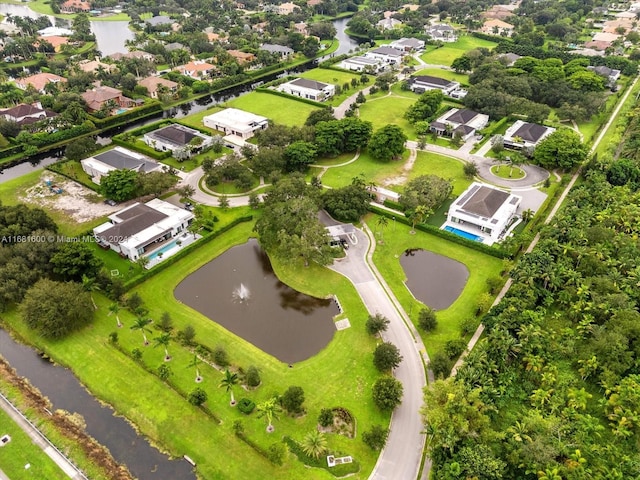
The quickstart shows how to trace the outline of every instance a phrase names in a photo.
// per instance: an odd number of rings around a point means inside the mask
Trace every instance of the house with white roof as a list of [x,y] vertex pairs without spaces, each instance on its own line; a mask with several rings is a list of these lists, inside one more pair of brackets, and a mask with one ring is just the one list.
[[447,222],[443,225],[443,229],[464,236],[469,238],[476,237],[484,243],[491,244],[501,239],[503,234],[510,224],[511,220],[516,214],[523,198],[493,186],[477,182],[473,182],[451,205],[447,214]]
[[445,24],[437,24],[435,25],[429,25],[425,26],[425,32],[431,39],[435,41],[439,41],[447,43],[457,41],[458,38],[453,27],[449,25]]
[[391,30],[395,28],[399,27],[403,25],[402,22],[394,18],[389,17],[381,20],[376,23],[376,26],[380,29],[384,31],[385,30]]
[[82,169],[89,175],[94,183],[100,184],[101,178],[112,171],[125,169],[143,173],[148,173],[158,171],[162,171],[162,165],[147,158],[147,157],[118,146],[112,149],[85,159],[81,160]]
[[364,72],[377,73],[382,71],[386,68],[386,64],[381,60],[377,58],[371,58],[367,56],[355,56],[346,59],[338,63],[337,67],[347,70],[359,72]]
[[380,60],[385,63],[391,65],[400,64],[405,53],[406,52],[387,46],[382,46],[367,52],[365,55],[366,57]]
[[393,41],[389,45],[390,47],[406,52],[422,51],[425,47],[425,41],[414,38],[402,38]]
[[532,123],[525,122],[521,120],[518,120],[505,131],[503,143],[506,148],[521,149],[527,147],[535,148],[540,142],[553,133],[556,129],[554,128]]
[[293,80],[280,85],[277,88],[278,91],[292,95],[320,102],[324,101],[332,97],[335,93],[335,85],[325,83],[310,79],[302,78],[297,78]]
[[223,132],[226,135],[231,135],[245,139],[252,137],[256,131],[263,130],[268,127],[268,118],[241,110],[233,108],[227,108],[220,111],[204,117],[203,122],[206,127]]
[[193,213],[189,211],[159,199],[154,199],[144,204],[136,203],[109,216],[109,221],[95,228],[93,232],[98,243],[104,247],[115,251],[121,255],[135,261],[144,256],[150,257],[170,243],[173,238],[183,236],[195,217]]
[[483,33],[490,35],[500,35],[511,36],[513,33],[515,28],[514,25],[508,23],[498,19],[492,19],[484,22],[484,23],[480,30]]
[[449,136],[460,135],[462,140],[466,140],[473,136],[477,130],[484,128],[489,123],[489,116],[485,114],[481,114],[467,109],[463,109],[453,108],[445,113],[435,121],[431,122],[430,127],[430,131],[442,136]]
[[425,75],[425,76],[411,76],[408,81],[410,85],[411,90],[416,93],[421,94],[429,90],[438,89],[442,91],[446,95],[451,96],[452,93],[460,88],[460,83],[455,81],[445,79],[438,77]]

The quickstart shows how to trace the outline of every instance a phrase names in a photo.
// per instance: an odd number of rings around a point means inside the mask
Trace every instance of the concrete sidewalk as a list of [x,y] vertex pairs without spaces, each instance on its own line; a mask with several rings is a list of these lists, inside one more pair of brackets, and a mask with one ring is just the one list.
[[[14,407],[4,395],[0,394],[0,406],[12,419],[31,439],[33,443],[41,448],[61,469],[69,478],[76,480],[88,480],[86,476],[66,457],[57,449],[51,443],[32,423],[28,421],[16,407]],[[3,480],[7,478],[5,475],[4,479],[0,474],[0,479]]]

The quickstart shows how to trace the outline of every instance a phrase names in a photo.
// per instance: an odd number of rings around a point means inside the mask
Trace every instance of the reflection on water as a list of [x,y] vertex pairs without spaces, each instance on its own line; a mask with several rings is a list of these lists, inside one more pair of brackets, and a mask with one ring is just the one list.
[[420,249],[408,249],[400,258],[400,262],[407,278],[406,285],[414,296],[426,305],[436,310],[446,309],[457,299],[462,292],[469,276],[469,271],[465,265],[450,258]]
[[[296,291],[279,281],[273,272],[268,257],[258,245],[256,240],[251,240],[245,244],[234,247],[202,267],[182,281],[174,291],[176,298],[266,352],[287,363],[299,362],[316,354],[329,343],[335,331],[333,317],[340,312],[332,300],[314,298]],[[240,303],[234,293],[243,284],[250,293],[248,300]]]

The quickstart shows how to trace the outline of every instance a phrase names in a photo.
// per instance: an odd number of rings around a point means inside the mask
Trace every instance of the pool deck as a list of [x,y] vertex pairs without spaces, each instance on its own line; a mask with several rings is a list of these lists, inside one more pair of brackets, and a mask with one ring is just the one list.
[[166,244],[150,252],[147,256],[149,258],[149,262],[145,268],[149,269],[166,259],[174,255],[189,245],[201,238],[201,236],[196,234],[195,239],[193,234],[185,231],[185,233],[171,239],[168,243],[174,242],[178,240],[182,242],[180,246],[176,244],[171,248],[162,252],[162,258],[156,256],[156,257],[151,258],[154,254],[154,253],[159,251],[166,247]]
[[[441,230],[445,230],[447,226],[448,227],[482,238],[482,241],[477,242],[490,246],[497,242],[490,237],[484,232],[477,228],[469,224],[460,224],[447,221],[441,226]],[[461,235],[459,235],[463,238],[467,238]],[[449,232],[455,234],[455,232]]]

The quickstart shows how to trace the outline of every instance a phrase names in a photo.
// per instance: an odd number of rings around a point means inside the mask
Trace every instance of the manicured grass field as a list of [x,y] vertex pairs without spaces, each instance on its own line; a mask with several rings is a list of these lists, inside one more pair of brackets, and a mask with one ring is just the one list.
[[292,126],[302,126],[311,112],[318,109],[318,107],[292,99],[282,97],[264,92],[253,92],[230,101],[226,103],[226,106],[240,109],[264,116],[277,123]]
[[456,81],[463,85],[468,85],[468,75],[462,74],[457,73],[453,71],[436,68],[427,68],[418,71],[412,74],[412,76],[425,75],[437,77],[442,78],[449,80]]
[[[7,434],[11,437],[11,441],[3,446],[0,451],[0,469],[11,479],[29,478],[53,480],[62,480],[68,478],[60,468],[37,446],[31,440],[28,436],[4,411],[0,409],[0,436]],[[29,469],[24,468],[28,463]]]
[[223,133],[209,128],[205,126],[203,122],[203,118],[214,113],[224,110],[219,107],[211,107],[211,108],[192,114],[180,119],[179,123],[183,124],[190,127],[198,129],[202,129],[211,131],[212,133],[216,132],[220,134]]
[[361,175],[365,178],[367,182],[374,182],[378,183],[387,178],[395,176],[399,174],[409,154],[409,150],[406,150],[401,160],[386,162],[381,162],[370,157],[366,151],[362,153],[356,161],[343,167],[335,168],[329,168],[325,174],[321,178],[323,184],[335,188],[342,187],[351,184],[353,178]]
[[[275,434],[265,433],[266,422],[254,413],[248,417],[229,405],[229,394],[218,387],[223,374],[207,365],[199,367],[204,380],[200,385],[208,394],[207,406],[224,421],[220,425],[200,410],[193,407],[181,395],[141,368],[130,358],[110,345],[107,339],[109,332],[117,331],[121,347],[129,353],[134,347],[143,350],[143,362],[152,369],[163,363],[164,351],[151,347],[143,347],[140,332],[129,331],[134,315],[123,311],[120,317],[125,326],[117,330],[114,317],[107,315],[108,300],[95,294],[99,308],[92,326],[55,342],[36,337],[23,327],[15,310],[3,315],[4,319],[61,364],[71,366],[78,377],[97,397],[111,404],[134,423],[143,434],[175,456],[187,455],[196,462],[199,476],[204,479],[233,478],[330,479],[326,471],[306,468],[290,454],[282,467],[275,467],[234,436],[232,426],[237,419],[243,423],[247,437],[264,449],[288,435],[297,440],[316,427],[317,418],[321,408],[343,406],[357,418],[359,432],[367,430],[374,424],[387,425],[390,415],[382,414],[373,406],[370,389],[379,374],[368,360],[375,346],[375,339],[365,334],[364,325],[367,315],[357,293],[345,278],[327,269],[315,266],[292,268],[275,263],[274,268],[282,280],[301,291],[322,297],[336,293],[353,327],[336,333],[328,346],[314,357],[289,367],[227,331],[217,324],[174,299],[173,290],[182,279],[233,245],[244,243],[251,232],[253,224],[241,224],[155,276],[136,289],[150,310],[150,318],[158,319],[164,311],[171,313],[177,331],[189,324],[195,327],[198,341],[211,348],[221,345],[227,348],[233,366],[257,365],[261,369],[262,385],[256,390],[248,392],[236,387],[236,398],[248,397],[258,404],[291,385],[301,386],[305,391],[307,415],[296,419],[283,415],[275,422]],[[337,435],[327,435],[329,448],[352,456],[360,462],[362,470],[351,478],[368,478],[377,457],[359,438],[351,439]],[[189,393],[195,386],[193,368],[187,368],[193,353],[172,342],[168,349],[173,358],[169,364],[173,373],[171,381],[179,391]]]
[[360,79],[360,75],[347,73],[347,72],[323,68],[316,68],[306,71],[299,75],[301,77],[341,86],[345,83],[350,82],[354,78]]
[[521,169],[515,166],[512,167],[508,165],[494,165],[490,169],[493,174],[501,178],[508,179],[517,180],[525,177],[525,172]]
[[362,120],[366,120],[373,123],[374,131],[389,124],[395,124],[402,128],[409,139],[415,139],[417,136],[413,127],[404,117],[406,111],[416,100],[418,96],[410,92],[404,92],[415,96],[415,99],[397,96],[395,95],[369,100],[359,107],[359,116]]
[[[470,274],[466,285],[460,297],[448,308],[437,312],[438,326],[432,333],[420,332],[429,356],[442,350],[446,342],[460,337],[460,326],[463,320],[474,316],[478,296],[488,290],[485,282],[487,278],[498,276],[502,266],[501,260],[418,230],[414,236],[410,234],[411,227],[391,220],[383,232],[384,243],[377,245],[373,258],[375,264],[416,326],[419,313],[424,304],[416,300],[405,285],[406,277],[398,258],[408,249],[421,248],[456,260],[465,264]],[[376,215],[371,214],[366,217],[366,221],[373,232],[379,231]],[[439,272],[425,272],[425,275],[437,275]]]
[[427,152],[419,151],[412,170],[409,175],[409,180],[421,175],[436,175],[443,178],[452,180],[453,188],[452,194],[456,196],[459,195],[471,184],[472,180],[466,178],[463,169],[463,162],[454,158]]
[[429,64],[451,66],[452,62],[466,52],[475,48],[482,47],[491,49],[497,45],[497,43],[481,39],[469,35],[465,36],[461,36],[456,42],[448,43],[439,48],[435,48],[429,47],[427,52],[421,55],[422,60]]

